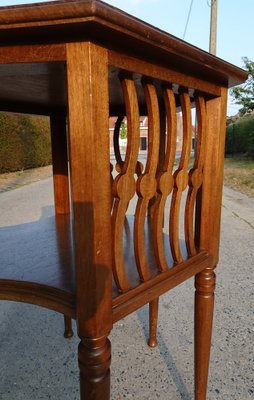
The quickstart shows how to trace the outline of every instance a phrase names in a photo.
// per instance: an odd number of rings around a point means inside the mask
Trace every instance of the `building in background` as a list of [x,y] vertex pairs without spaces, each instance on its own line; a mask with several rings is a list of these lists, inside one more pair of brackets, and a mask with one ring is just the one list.
[[[148,146],[148,116],[140,116],[140,150],[146,151]],[[176,151],[181,153],[183,134],[182,117],[179,112],[177,115],[177,146]],[[109,123],[110,143],[110,152],[114,154],[114,133],[115,125],[118,117],[110,117]],[[127,140],[119,138],[119,146],[124,153],[124,149],[127,145]],[[195,143],[195,127],[196,126],[192,125],[192,150],[194,149]],[[123,123],[127,125],[127,119],[125,116]]]

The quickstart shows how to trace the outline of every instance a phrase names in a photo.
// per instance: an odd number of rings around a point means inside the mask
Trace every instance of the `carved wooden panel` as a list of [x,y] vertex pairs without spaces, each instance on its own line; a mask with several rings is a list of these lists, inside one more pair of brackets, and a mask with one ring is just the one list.
[[[123,293],[183,263],[188,258],[196,256],[199,252],[198,246],[199,214],[196,210],[198,198],[202,189],[204,161],[206,118],[206,98],[187,88],[178,86],[171,82],[162,82],[145,77],[138,77],[129,73],[124,75],[124,71],[120,71],[119,76],[125,110],[120,110],[115,123],[113,141],[113,149],[115,157],[112,170],[112,189],[113,271],[116,287],[119,292]],[[140,125],[140,110],[146,110],[147,125],[147,152],[140,149],[141,130]],[[127,143],[125,151],[119,143],[121,125],[124,120],[127,126]],[[182,136],[179,143],[180,121],[182,125]],[[193,149],[194,139],[197,145]],[[196,118],[196,126],[192,125]],[[139,102],[142,98],[141,109]]]

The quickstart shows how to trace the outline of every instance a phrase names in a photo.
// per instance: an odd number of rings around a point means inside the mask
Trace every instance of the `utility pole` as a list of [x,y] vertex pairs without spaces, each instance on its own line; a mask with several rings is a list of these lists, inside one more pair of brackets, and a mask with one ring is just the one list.
[[211,10],[210,29],[210,39],[209,52],[212,54],[216,55],[216,45],[217,27],[217,12],[218,0],[211,0]]

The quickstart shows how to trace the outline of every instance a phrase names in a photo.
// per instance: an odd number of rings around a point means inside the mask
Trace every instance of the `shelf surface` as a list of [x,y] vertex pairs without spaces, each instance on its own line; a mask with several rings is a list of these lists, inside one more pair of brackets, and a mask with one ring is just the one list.
[[[60,215],[35,222],[8,227],[0,227],[0,299],[28,302],[49,308],[75,318],[76,300],[76,294],[74,250],[70,215]],[[153,250],[151,231],[149,220],[145,222],[145,242],[147,263],[150,271],[151,282],[142,283],[136,267],[133,240],[134,216],[127,216],[123,231],[123,252],[126,274],[132,288],[124,295],[119,292],[113,278],[113,306],[122,305],[122,298],[140,295],[144,287],[153,285],[153,278],[160,285],[164,278],[162,274],[158,273]],[[164,234],[164,247],[169,270],[165,274],[165,279],[169,279],[174,275],[179,276],[179,281],[184,281],[187,275],[193,275],[196,268],[201,270],[205,256],[201,254],[196,256],[199,267],[194,267],[190,264],[195,264],[195,256],[193,260],[188,259],[184,240],[180,240],[182,254],[184,261],[175,268],[170,249],[168,235]],[[180,276],[189,263],[189,270],[186,275]]]
[[44,306],[60,312],[64,312],[73,315],[73,310],[75,307],[75,274],[73,244],[70,220],[69,216],[60,215],[56,218],[54,217],[26,224],[0,228],[0,298],[2,299],[27,302]]
[[1,258],[0,279],[30,282],[53,287],[73,294],[75,290],[74,257],[73,259],[72,235],[68,216],[58,216],[57,220],[53,217],[35,222],[14,226],[0,228],[0,250]]
[[[75,271],[73,241],[70,218],[67,214],[45,219],[30,223],[0,228],[0,283],[4,281],[14,281],[18,284],[24,283],[49,287],[71,294],[75,294]],[[123,234],[123,248],[126,271],[129,279],[133,287],[137,286],[140,282],[135,263],[133,240],[134,217],[128,216],[125,222]],[[156,263],[152,250],[150,226],[146,221],[145,229],[146,251],[151,275],[155,275],[157,270],[155,267]],[[171,254],[169,250],[169,243],[168,236],[164,235],[165,248],[167,248],[167,256],[168,264],[172,266],[173,262]],[[183,247],[184,256],[186,259],[186,248]],[[114,296],[118,295],[114,284]]]
[[[18,284],[23,282],[49,287],[66,292],[71,294],[75,294],[75,271],[73,242],[71,225],[69,216],[59,215],[57,218],[53,217],[26,224],[0,228],[0,255],[1,264],[0,271],[0,283],[4,281],[14,281]],[[123,248],[126,271],[133,288],[140,283],[139,275],[135,266],[135,261],[133,241],[133,235],[134,217],[129,216],[125,223],[123,234]],[[157,271],[151,243],[152,238],[148,223],[145,224],[146,252],[151,275],[155,275]],[[173,266],[173,260],[168,248],[167,255],[168,264]],[[168,235],[164,236],[165,247],[169,247]],[[118,295],[114,284],[114,296]],[[186,247],[183,251],[186,258]]]

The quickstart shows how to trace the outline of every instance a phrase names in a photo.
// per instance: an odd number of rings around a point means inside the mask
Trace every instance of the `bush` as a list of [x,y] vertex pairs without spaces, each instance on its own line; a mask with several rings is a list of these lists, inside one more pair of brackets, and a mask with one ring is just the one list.
[[51,153],[50,130],[49,118],[43,117],[4,113],[0,113],[0,173],[9,172],[44,166],[51,164]]
[[226,154],[234,155],[235,154],[241,154],[254,159],[254,115],[247,115],[235,122],[228,125],[226,131]]

